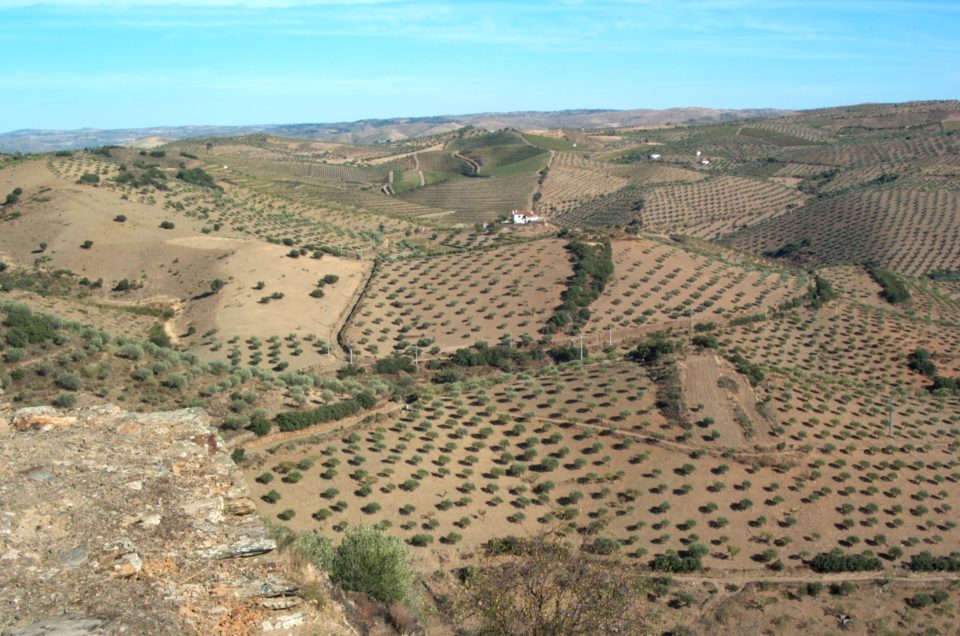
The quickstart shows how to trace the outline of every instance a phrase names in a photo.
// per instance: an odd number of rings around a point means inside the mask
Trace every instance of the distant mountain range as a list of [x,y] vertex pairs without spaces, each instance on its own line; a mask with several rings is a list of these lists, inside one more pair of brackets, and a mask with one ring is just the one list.
[[42,152],[109,145],[153,146],[174,140],[198,137],[224,137],[260,133],[296,138],[321,140],[345,143],[369,143],[399,140],[446,132],[468,125],[494,130],[508,127],[523,130],[558,128],[589,128],[651,126],[675,123],[708,123],[783,115],[789,112],[772,109],[718,109],[688,107],[671,109],[525,111],[408,118],[370,119],[351,122],[232,126],[212,126],[196,125],[103,130],[88,128],[67,131],[27,129],[0,134],[0,152]]

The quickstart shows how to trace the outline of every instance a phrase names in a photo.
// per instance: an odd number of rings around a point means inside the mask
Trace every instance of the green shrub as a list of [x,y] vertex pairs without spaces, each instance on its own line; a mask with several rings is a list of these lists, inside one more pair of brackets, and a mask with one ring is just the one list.
[[287,412],[279,414],[273,419],[279,430],[284,431],[300,430],[318,424],[339,420],[373,407],[376,403],[376,399],[371,393],[359,393],[353,398],[331,404],[323,405],[311,411],[303,411]]
[[621,547],[620,543],[615,539],[607,537],[596,537],[593,542],[589,547],[592,553],[603,555],[610,555],[619,551]]
[[195,168],[191,169],[182,169],[178,171],[176,178],[187,183],[208,188],[221,189],[216,184],[213,178],[201,168]]
[[692,344],[698,347],[715,349],[719,347],[719,342],[716,336],[712,334],[700,334],[692,337]]
[[830,584],[830,594],[837,596],[847,596],[855,590],[855,585],[849,581],[842,581],[844,582]]
[[296,470],[294,470],[287,473],[282,479],[285,483],[295,484],[302,480],[303,474]]
[[117,292],[125,292],[135,288],[135,285],[128,279],[125,278],[118,281],[112,289],[112,291]]
[[758,365],[751,362],[738,353],[732,356],[730,360],[737,368],[740,373],[744,375],[752,386],[756,386],[765,379],[764,371]]
[[71,408],[76,404],[77,400],[76,394],[68,393],[63,393],[53,400],[53,406],[60,408]]
[[868,552],[857,554],[844,554],[838,550],[833,552],[817,554],[810,562],[810,567],[817,572],[822,573],[854,572],[878,570],[883,569],[882,560]]
[[638,345],[636,349],[628,355],[628,359],[635,362],[646,365],[656,364],[665,356],[672,353],[675,349],[675,345],[673,341],[667,339],[661,335],[654,335]]
[[357,526],[347,530],[340,545],[334,551],[330,568],[331,581],[347,590],[363,592],[384,603],[398,602],[406,596],[414,578],[407,551],[398,538],[385,535],[381,530],[370,526]]
[[810,302],[814,309],[818,309],[831,300],[835,299],[837,295],[830,282],[819,276],[814,276],[814,285],[807,294],[807,298]]
[[673,551],[669,551],[666,553],[655,557],[651,564],[652,569],[663,572],[678,573],[688,573],[700,570],[702,566],[700,558],[695,556],[689,555],[683,556]]
[[933,362],[929,351],[922,348],[917,348],[911,355],[909,361],[909,368],[914,371],[923,375],[929,378],[934,378],[937,374],[937,367]]
[[324,571],[329,571],[332,566],[334,550],[331,540],[327,537],[313,532],[305,532],[298,536],[293,545],[294,550],[302,557],[313,563],[316,567]]
[[9,206],[16,204],[19,200],[20,195],[22,195],[22,188],[18,187],[6,196],[4,205]]
[[490,556],[509,555],[520,556],[528,553],[531,546],[531,541],[525,538],[517,537],[513,535],[507,535],[507,536],[495,538],[488,541],[485,547],[486,554]]
[[376,364],[376,372],[382,374],[396,374],[402,372],[412,373],[415,372],[414,360],[407,356],[392,356],[378,360]]
[[41,314],[36,314],[24,305],[11,305],[6,310],[6,319],[3,324],[8,328],[5,338],[7,344],[13,347],[23,347],[29,344],[37,344],[53,340],[56,332],[54,320]]
[[947,556],[934,556],[929,551],[925,551],[918,554],[912,555],[908,566],[911,571],[944,571],[953,572],[960,571],[960,553],[953,553]]
[[[556,363],[559,364],[579,360],[581,356],[581,351],[579,347],[575,346],[558,346],[547,351],[547,355]],[[587,348],[584,345],[583,350],[583,356],[587,358],[588,354]]]
[[485,342],[481,341],[469,348],[462,348],[455,351],[450,358],[450,363],[456,366],[467,367],[489,366],[504,370],[509,370],[515,365],[523,365],[532,360],[543,360],[543,349],[535,348],[527,352],[501,345],[491,346]]
[[462,539],[462,534],[455,532],[450,532],[443,538],[443,542],[447,544],[452,545],[459,543]]
[[432,543],[433,539],[432,535],[424,533],[420,533],[411,537],[409,541],[411,545],[418,547],[424,547]]
[[572,257],[574,274],[567,282],[567,286],[562,295],[562,303],[556,310],[544,329],[545,333],[553,333],[571,327],[578,327],[584,325],[590,317],[589,306],[602,292],[613,273],[612,247],[608,240],[596,246],[577,241],[572,241],[566,246]]
[[118,357],[134,361],[139,360],[143,357],[144,352],[141,345],[134,343],[127,343],[120,347],[116,354]]
[[877,265],[869,262],[865,267],[871,276],[882,288],[880,295],[886,300],[892,304],[899,304],[908,301],[911,297],[910,293],[900,278],[892,272],[881,268]]
[[170,230],[175,228],[175,224],[171,221],[165,220],[166,221],[162,221],[159,227],[166,230]]
[[80,388],[81,382],[80,378],[76,374],[70,373],[64,373],[57,378],[56,383],[60,388],[71,391],[76,391]]

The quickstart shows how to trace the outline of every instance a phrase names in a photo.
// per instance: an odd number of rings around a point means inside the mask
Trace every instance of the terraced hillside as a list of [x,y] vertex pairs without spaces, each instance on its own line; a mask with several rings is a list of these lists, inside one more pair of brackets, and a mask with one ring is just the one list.
[[806,198],[794,188],[768,182],[729,176],[707,180],[687,185],[676,185],[653,188],[645,193],[643,213],[644,227],[654,231],[683,233],[705,238],[716,238],[730,233],[739,227],[752,225],[777,216],[801,205]]
[[[278,535],[309,568],[329,568],[323,553],[362,524],[396,541],[410,556],[426,618],[442,622],[466,572],[489,573],[488,563],[525,563],[533,538],[547,533],[611,572],[627,569],[647,577],[661,632],[733,633],[741,616],[764,624],[750,633],[831,633],[841,611],[862,620],[851,632],[954,633],[960,542],[955,502],[960,495],[960,261],[957,102],[824,109],[772,119],[626,130],[496,131],[461,129],[418,141],[353,146],[256,136],[230,140],[193,140],[151,149],[110,148],[0,159],[0,385],[14,405],[95,406],[108,399],[131,409],[206,407],[251,485],[257,512],[276,523]],[[506,212],[533,204],[547,222],[511,225],[493,221]],[[401,606],[377,609],[361,598],[356,611],[402,619]],[[453,634],[464,627],[451,619],[422,633]],[[807,612],[803,624],[779,617],[789,609]]]
[[608,165],[583,158],[582,155],[559,151],[551,161],[549,173],[540,191],[542,195],[535,208],[537,212],[547,216],[556,216],[574,209],[585,201],[616,192],[630,184],[628,179],[611,173]]
[[535,340],[558,304],[567,279],[572,273],[564,242],[556,239],[544,239],[486,250],[385,263],[378,268],[344,335],[359,356],[382,357],[395,352],[411,353],[413,347],[432,356],[483,341],[493,343],[505,338],[514,343],[525,337]]
[[611,329],[621,334],[639,328],[651,330],[660,325],[707,323],[726,320],[739,315],[763,313],[805,294],[807,286],[806,276],[788,270],[725,259],[720,253],[698,252],[680,245],[645,239],[617,241],[613,243],[614,275],[599,298],[591,306],[591,317],[586,327],[587,332],[604,333]]
[[407,201],[439,210],[456,212],[443,219],[448,222],[463,222],[468,223],[492,221],[497,217],[514,209],[527,209],[537,180],[528,175],[521,174],[512,176],[480,178],[461,178],[411,191],[403,198]]
[[822,200],[739,232],[729,238],[729,245],[757,253],[774,251],[788,244],[807,239],[814,262],[826,264],[873,261],[895,270],[910,274],[920,274],[940,269],[957,269],[960,265],[960,194],[956,189],[926,189],[891,187],[862,189]]

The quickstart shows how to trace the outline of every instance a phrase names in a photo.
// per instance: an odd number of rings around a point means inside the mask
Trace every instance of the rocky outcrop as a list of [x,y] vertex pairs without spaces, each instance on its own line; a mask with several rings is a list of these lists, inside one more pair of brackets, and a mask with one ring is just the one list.
[[[318,616],[316,606],[299,598],[297,585],[285,577],[268,530],[256,515],[247,490],[222,441],[201,410],[191,409],[165,413],[137,414],[106,406],[65,413],[47,407],[0,412],[0,634],[286,634],[315,633],[327,618]],[[343,625],[326,630],[332,633],[352,632]]]

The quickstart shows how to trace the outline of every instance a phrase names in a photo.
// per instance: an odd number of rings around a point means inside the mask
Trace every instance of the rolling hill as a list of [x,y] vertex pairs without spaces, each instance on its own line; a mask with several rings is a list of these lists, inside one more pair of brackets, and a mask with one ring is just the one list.
[[[275,130],[225,137],[203,136],[154,145],[0,155],[0,381],[9,409],[0,409],[0,430],[18,408],[46,404],[90,414],[109,401],[132,411],[204,407],[243,473],[255,512],[272,522],[288,559],[327,568],[317,553],[359,526],[374,527],[406,548],[422,594],[424,633],[458,634],[447,600],[467,590],[462,582],[493,564],[521,561],[541,534],[567,542],[557,554],[583,554],[609,572],[635,572],[646,580],[659,631],[727,634],[745,616],[759,633],[832,633],[842,611],[881,631],[952,634],[960,616],[951,600],[960,566],[960,470],[960,103],[952,101],[846,107],[740,119],[644,127],[635,120],[523,132],[513,127],[462,126],[443,117],[416,122],[423,136],[369,144],[281,136]],[[514,207],[544,217],[531,225],[501,222]],[[565,113],[563,122],[603,122],[609,111]],[[364,612],[397,622],[392,610],[359,598]],[[143,584],[166,562],[144,554]],[[15,475],[42,489],[47,472]],[[512,114],[533,126],[555,115]],[[205,436],[188,444],[195,453],[213,443]],[[371,123],[341,135],[385,129]],[[291,596],[270,599],[288,610]]]

